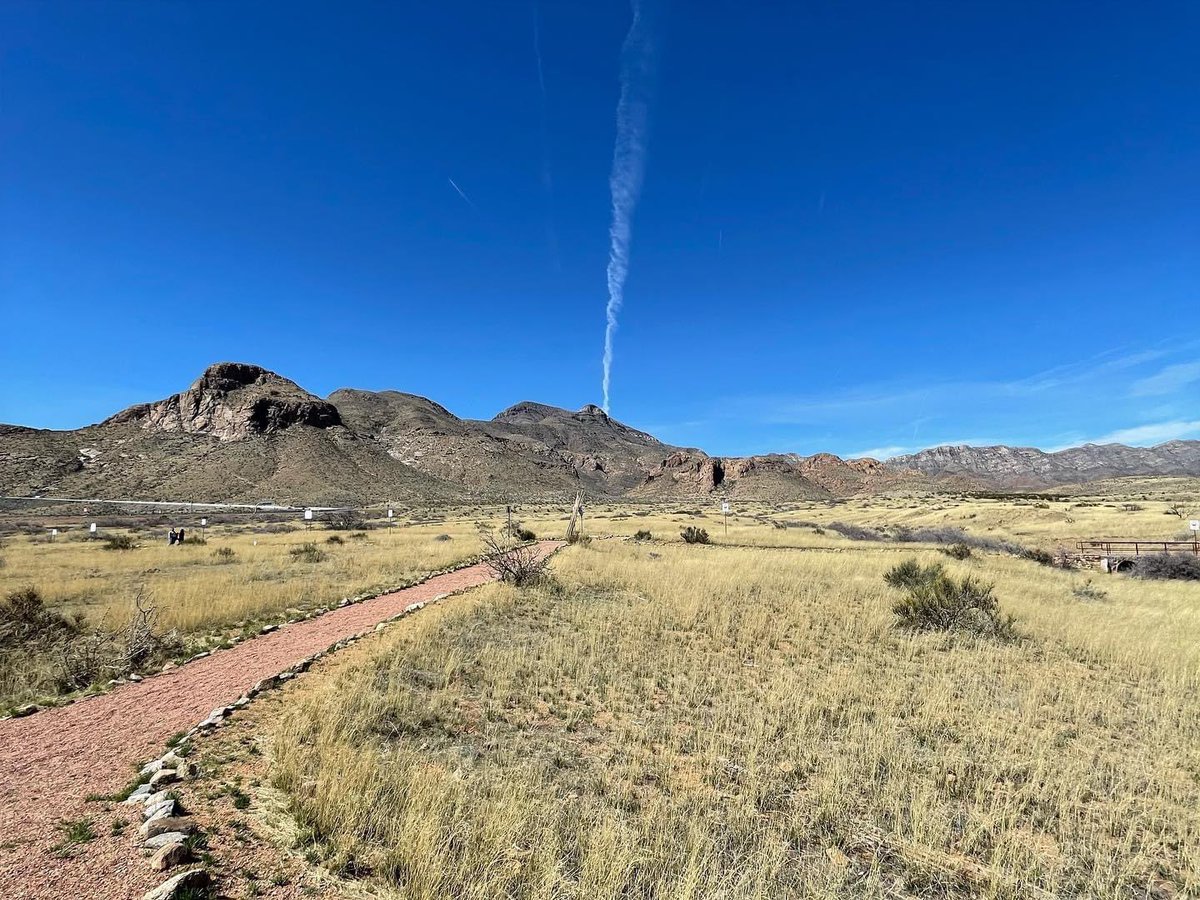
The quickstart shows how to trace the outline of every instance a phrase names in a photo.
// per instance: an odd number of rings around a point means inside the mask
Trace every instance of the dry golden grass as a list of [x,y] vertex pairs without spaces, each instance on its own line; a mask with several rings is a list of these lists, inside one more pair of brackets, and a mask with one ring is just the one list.
[[[478,555],[482,548],[475,525],[464,520],[354,532],[301,529],[283,533],[255,533],[249,530],[209,528],[207,544],[168,545],[157,532],[138,535],[139,547],[127,551],[103,549],[103,540],[60,540],[50,543],[24,537],[6,538],[0,571],[0,600],[15,590],[31,586],[39,591],[49,608],[68,615],[82,614],[89,626],[116,632],[129,620],[137,597],[158,611],[158,629],[182,635],[185,651],[192,651],[281,618],[286,612],[307,612],[359,593],[385,591]],[[16,704],[63,689],[56,648],[0,648],[0,706]],[[312,543],[323,558],[316,562],[294,557],[290,551]],[[334,536],[343,543],[327,543]],[[221,555],[227,547],[233,556]]]
[[[373,875],[383,893],[405,898],[709,898],[941,896],[1165,897],[1200,893],[1200,587],[1090,576],[1108,596],[1084,602],[1074,593],[1090,575],[1049,569],[1015,557],[977,556],[948,568],[993,579],[1004,610],[1015,614],[1024,637],[1014,643],[896,631],[889,608],[898,595],[881,576],[899,557],[889,550],[789,552],[598,541],[564,551],[554,562],[555,585],[522,592],[494,585],[428,613],[362,649],[363,659],[329,682],[305,685],[274,736],[274,779],[291,794],[308,842],[344,872]],[[947,560],[940,553],[918,551],[922,561]]]

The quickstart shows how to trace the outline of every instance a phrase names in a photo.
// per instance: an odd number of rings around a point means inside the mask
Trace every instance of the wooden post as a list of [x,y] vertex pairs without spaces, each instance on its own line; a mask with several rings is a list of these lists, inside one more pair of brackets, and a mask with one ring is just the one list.
[[566,533],[566,539],[569,543],[575,537],[577,526],[582,526],[583,496],[583,491],[578,491],[575,500],[570,519]]

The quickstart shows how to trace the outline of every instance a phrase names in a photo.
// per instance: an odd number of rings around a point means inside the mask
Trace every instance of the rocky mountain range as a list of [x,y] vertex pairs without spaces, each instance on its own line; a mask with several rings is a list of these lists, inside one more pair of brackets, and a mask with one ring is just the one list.
[[992,446],[978,447],[961,445],[937,447],[888,460],[890,466],[919,472],[936,479],[958,478],[968,483],[1003,489],[1035,489],[1128,476],[1200,476],[1200,441],[1172,441],[1148,448],[1132,447],[1120,444],[1086,444],[1053,452],[1027,447]]
[[569,495],[580,489],[594,496],[645,498],[696,498],[712,495],[772,500],[829,499],[902,488],[967,487],[1037,487],[1123,475],[1200,473],[1200,442],[1176,442],[1147,450],[1114,445],[1081,447],[1053,454],[1026,448],[941,447],[886,462],[869,459],[844,460],[830,454],[714,457],[699,449],[675,447],[617,421],[592,404],[574,412],[533,402],[517,403],[488,420],[462,419],[427,398],[395,391],[338,390],[323,400],[278,374],[244,363],[218,363],[208,368],[188,389],[158,402],[135,405],[95,425],[66,432],[0,425],[0,494],[14,496],[62,496],[160,500],[273,502],[299,504],[356,504],[385,501],[524,500]]

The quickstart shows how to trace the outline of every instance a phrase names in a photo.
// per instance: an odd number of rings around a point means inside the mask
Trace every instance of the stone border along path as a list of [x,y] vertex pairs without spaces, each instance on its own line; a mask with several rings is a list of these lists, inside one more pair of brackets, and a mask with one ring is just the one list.
[[[484,563],[474,563],[401,590],[359,602],[349,601],[319,616],[265,629],[263,635],[111,691],[30,717],[0,720],[0,898],[135,898],[144,891],[145,900],[162,900],[208,885],[208,873],[201,868],[187,869],[158,884],[153,874],[188,861],[188,838],[195,830],[170,794],[169,785],[192,774],[186,759],[187,742],[210,732],[259,694],[304,672],[315,660],[432,603],[495,579]],[[156,851],[148,866],[139,864],[128,833],[97,834],[74,852],[64,838],[64,824],[92,819],[99,810],[88,799],[120,792],[131,782],[138,762],[160,753],[170,739],[182,735],[178,753],[173,749],[141,767],[142,783],[121,806],[141,809],[143,821],[136,830],[139,846]],[[561,541],[539,541],[543,558],[563,546]]]

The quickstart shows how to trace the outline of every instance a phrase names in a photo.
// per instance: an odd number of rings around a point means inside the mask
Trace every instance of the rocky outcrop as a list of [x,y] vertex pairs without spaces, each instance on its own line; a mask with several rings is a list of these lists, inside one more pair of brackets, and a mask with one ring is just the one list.
[[176,431],[211,435],[222,441],[234,441],[256,434],[268,434],[299,425],[323,428],[342,425],[341,417],[333,404],[308,393],[291,381],[257,366],[239,363],[219,363],[209,367],[189,389],[159,402],[134,406],[110,418],[104,424],[135,424],[147,430],[167,432]]

